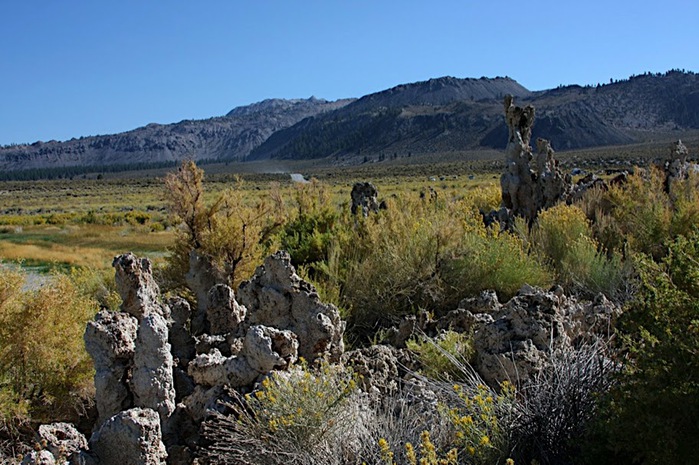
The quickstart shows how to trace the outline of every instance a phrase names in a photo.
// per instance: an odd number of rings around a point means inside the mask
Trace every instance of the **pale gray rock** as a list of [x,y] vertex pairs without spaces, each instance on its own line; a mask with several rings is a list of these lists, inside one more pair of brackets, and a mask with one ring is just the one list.
[[243,342],[243,347],[238,355],[230,357],[223,356],[216,348],[209,353],[199,355],[190,363],[188,372],[197,384],[205,386],[216,386],[229,385],[233,387],[242,387],[250,384],[257,378],[275,369],[285,369],[297,359],[298,342],[295,334],[287,330],[283,331],[258,325],[250,327]]
[[571,342],[565,330],[564,313],[560,306],[559,298],[554,294],[526,286],[520,292],[502,307],[498,315],[493,321],[482,326],[475,332],[474,340],[477,356],[477,369],[487,382],[494,384],[507,380],[513,382],[520,382],[528,380],[544,367],[551,351],[560,347],[569,347]]
[[164,465],[168,454],[163,443],[159,415],[154,409],[133,408],[117,414],[108,419],[92,436],[89,443],[91,452],[98,458],[100,465]]
[[208,388],[201,385],[197,385],[192,394],[186,397],[178,407],[181,407],[195,423],[200,423],[210,416],[223,411],[218,401],[224,396],[224,389],[221,385]]
[[375,185],[369,182],[359,182],[354,184],[351,194],[351,213],[354,215],[360,212],[366,218],[370,212],[378,212],[380,205],[378,201],[378,190]]
[[[225,357],[218,349],[214,349],[210,352],[198,355],[190,363],[188,369],[188,373],[193,379],[196,384],[209,387],[222,385],[228,383],[228,369],[235,368],[236,373],[248,373],[252,371],[245,361],[234,357]],[[226,366],[226,364],[231,365],[235,361],[237,367]]]
[[171,415],[175,408],[175,393],[173,375],[173,360],[168,341],[168,329],[166,320],[157,313],[151,313],[142,318],[137,334],[132,374],[130,382],[135,406],[152,409],[158,412],[163,422]]
[[50,452],[56,458],[62,458],[66,460],[71,460],[71,457],[76,457],[81,450],[87,450],[88,446],[88,442],[84,435],[77,430],[73,424],[61,422],[39,426],[38,433],[40,439],[45,444],[44,448]]
[[259,325],[250,327],[245,337],[243,348],[240,355],[245,357],[250,367],[259,374],[265,374],[273,370],[282,370],[286,369],[297,360],[299,343],[296,334],[288,330],[280,330],[270,327]]
[[352,369],[359,377],[359,387],[364,391],[375,396],[381,396],[397,392],[401,376],[400,365],[406,366],[405,359],[405,352],[389,345],[372,345],[372,346],[347,352],[342,355],[341,362]]
[[248,310],[247,324],[268,326],[282,330],[290,330],[298,336],[298,354],[311,362],[320,357],[327,357],[332,361],[337,361],[344,350],[343,336],[345,328],[345,322],[341,320],[337,307],[322,302],[313,286],[299,277],[291,263],[288,253],[281,251],[265,259],[264,264],[258,268],[251,280],[242,282],[238,290],[238,299]]
[[126,381],[128,373],[132,366],[138,325],[136,318],[126,313],[104,311],[100,311],[91,322],[87,324],[84,339],[87,351],[93,359],[95,370],[96,405],[98,413],[98,424],[115,414],[134,405],[130,390]]
[[192,335],[197,336],[210,331],[207,319],[207,310],[209,302],[208,297],[210,289],[218,284],[227,283],[224,271],[218,267],[207,257],[194,250],[189,254],[189,270],[185,277],[188,286],[194,292],[197,302],[197,310],[192,314],[191,327]]
[[208,297],[207,316],[209,323],[209,328],[210,334],[216,335],[236,332],[246,316],[247,309],[235,300],[235,295],[233,289],[224,284],[217,284],[210,289],[207,296]]
[[56,457],[49,451],[44,449],[39,451],[32,451],[25,455],[20,465],[57,465]]
[[669,158],[664,162],[664,170],[666,178],[664,183],[665,191],[671,195],[674,201],[673,185],[680,181],[687,179],[690,173],[699,174],[699,164],[693,163],[689,161],[689,151],[682,141],[678,140],[671,145]]
[[485,314],[472,314],[470,329],[474,330],[474,343],[477,355],[476,367],[481,376],[490,384],[495,385],[501,381],[522,382],[530,380],[548,365],[551,355],[554,351],[574,348],[578,342],[609,336],[612,324],[621,312],[620,308],[600,294],[591,302],[580,302],[571,297],[566,297],[559,286],[547,291],[525,285],[516,296],[493,312]]
[[195,338],[196,344],[195,346],[196,350],[196,354],[204,354],[209,353],[214,349],[220,351],[223,355],[227,357],[235,355],[231,350],[231,345],[228,339],[225,335],[215,335],[203,334]]
[[536,219],[539,211],[549,208],[567,197],[571,190],[571,178],[563,174],[549,142],[544,139],[537,139],[538,153],[534,157],[530,144],[535,115],[534,107],[530,105],[523,108],[515,105],[513,97],[509,95],[504,100],[505,115],[509,136],[505,154],[506,171],[501,177],[502,205],[511,215],[524,217],[530,222]]
[[536,142],[538,151],[535,159],[536,191],[536,195],[535,200],[538,211],[547,209],[555,205],[561,201],[565,201],[572,189],[570,176],[563,173],[559,166],[559,162],[554,157],[554,152],[548,140],[538,138]]
[[112,264],[116,271],[115,278],[117,289],[122,299],[121,309],[139,319],[151,312],[155,312],[169,318],[168,310],[159,303],[159,288],[152,275],[151,261],[146,258],[138,258],[133,253],[128,253],[115,257]]
[[190,322],[192,311],[188,302],[184,299],[176,297],[168,300],[168,305],[170,309],[171,315],[169,334],[169,342],[171,346],[171,351],[174,358],[179,366],[185,368],[195,355],[195,340],[192,336],[190,330]]

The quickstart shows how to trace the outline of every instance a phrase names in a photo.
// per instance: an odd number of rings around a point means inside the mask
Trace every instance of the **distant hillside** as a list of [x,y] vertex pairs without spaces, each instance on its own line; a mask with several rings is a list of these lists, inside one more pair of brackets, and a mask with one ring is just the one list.
[[548,138],[556,150],[627,144],[651,138],[655,133],[699,128],[699,74],[675,70],[661,74],[646,74],[599,86],[569,86],[533,93],[509,77],[466,79],[446,77],[398,86],[359,98],[330,102],[316,98],[293,100],[273,99],[234,109],[225,116],[202,120],[190,120],[164,125],[153,124],[122,134],[88,137],[62,142],[53,141],[0,148],[0,170],[47,169],[70,166],[140,166],[190,158],[197,160],[242,160],[331,158],[341,160],[379,154],[425,154],[483,149],[503,149],[507,138],[502,106],[503,95],[512,94],[520,105],[533,104],[536,108],[535,137]]
[[334,102],[314,98],[290,100],[273,99],[234,109],[225,116],[201,120],[186,120],[172,124],[152,124],[121,134],[85,137],[63,142],[54,141],[4,147],[0,149],[0,170],[48,168],[74,166],[139,165],[164,162],[189,158],[195,159],[240,160],[247,156],[252,149],[260,145],[275,131],[288,127],[307,117],[340,108],[353,100],[341,100]]
[[502,97],[508,93],[515,95],[519,105],[533,104],[536,108],[534,136],[550,139],[557,150],[632,143],[639,140],[648,132],[699,128],[699,76],[693,73],[673,71],[661,75],[648,74],[596,87],[569,86],[533,93],[508,78],[484,79],[466,79],[442,78],[398,87],[364,97],[338,110],[304,120],[293,126],[277,132],[250,154],[250,159],[282,158],[287,159],[355,156],[368,153],[432,153],[483,148],[504,148],[508,131],[502,120]]

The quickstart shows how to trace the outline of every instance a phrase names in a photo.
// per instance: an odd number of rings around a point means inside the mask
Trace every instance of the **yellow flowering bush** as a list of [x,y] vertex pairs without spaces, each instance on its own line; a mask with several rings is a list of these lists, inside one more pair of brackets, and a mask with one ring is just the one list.
[[[419,458],[414,446],[409,441],[405,445],[405,465],[458,465],[458,451],[454,448],[449,449],[442,458],[440,457],[431,439],[428,431],[423,431],[420,436],[420,441],[419,448],[420,454]],[[378,444],[381,455],[381,459],[385,465],[399,465],[394,460],[394,454],[385,438],[380,438]]]
[[317,371],[311,370],[304,360],[297,369],[284,373],[277,373],[262,380],[259,390],[245,396],[248,406],[254,414],[247,419],[255,428],[259,428],[261,434],[281,435],[300,445],[304,444],[311,447],[338,424],[348,412],[344,410],[347,399],[356,391],[356,384],[352,372],[337,365],[333,365],[323,362]]
[[481,464],[487,464],[496,463],[507,454],[507,443],[506,428],[503,423],[514,408],[515,392],[513,385],[506,381],[501,384],[501,390],[499,394],[482,384],[478,384],[475,389],[465,389],[463,385],[454,384],[453,389],[459,400],[452,406],[442,405],[440,410],[453,427],[453,445],[467,458],[468,463]]

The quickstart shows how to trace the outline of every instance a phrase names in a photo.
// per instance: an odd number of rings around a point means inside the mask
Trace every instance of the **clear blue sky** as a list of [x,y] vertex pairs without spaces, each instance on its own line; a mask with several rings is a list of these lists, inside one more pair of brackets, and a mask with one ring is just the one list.
[[676,68],[699,71],[699,4],[696,0],[634,1],[579,1],[358,0],[352,1],[194,0],[1,0],[0,5],[0,144],[34,142],[124,131],[153,122],[164,123],[222,115],[235,107],[270,98],[306,98],[312,95],[328,99],[356,97],[404,83],[448,75],[459,77],[510,76],[532,91],[564,84],[594,84],[649,71],[658,72]]

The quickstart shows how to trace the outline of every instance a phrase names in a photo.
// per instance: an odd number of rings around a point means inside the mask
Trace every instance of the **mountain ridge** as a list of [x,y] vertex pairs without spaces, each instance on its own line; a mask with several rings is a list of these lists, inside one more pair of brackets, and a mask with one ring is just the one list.
[[[360,105],[365,97],[330,114],[319,115],[277,132],[250,153],[249,159],[255,160],[271,158],[290,159],[308,159],[332,156],[336,158],[351,157],[362,154],[391,153],[410,151],[416,153],[433,153],[458,150],[503,149],[507,138],[507,129],[502,120],[502,99],[463,100],[443,105],[415,105],[372,108]],[[670,71],[663,74],[646,74],[604,85],[586,86],[573,85],[515,96],[518,105],[532,104],[537,110],[533,136],[549,139],[557,150],[628,144],[638,142],[646,132],[699,128],[699,74]]]
[[170,124],[152,124],[119,134],[86,137],[63,142],[53,141],[0,148],[0,169],[11,170],[73,166],[94,166],[171,161],[183,159],[233,161],[274,159],[300,159],[356,157],[365,154],[407,152],[424,153],[503,148],[507,130],[502,120],[502,99],[505,94],[513,94],[518,105],[533,104],[537,110],[533,136],[548,138],[557,150],[633,143],[654,132],[681,129],[699,129],[699,74],[671,69],[665,73],[647,73],[603,85],[591,86],[574,85],[533,92],[508,77],[457,78],[448,76],[400,85],[358,98],[329,101],[313,97],[306,99],[270,99],[233,109],[227,115],[203,120],[186,120]]

